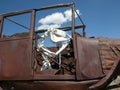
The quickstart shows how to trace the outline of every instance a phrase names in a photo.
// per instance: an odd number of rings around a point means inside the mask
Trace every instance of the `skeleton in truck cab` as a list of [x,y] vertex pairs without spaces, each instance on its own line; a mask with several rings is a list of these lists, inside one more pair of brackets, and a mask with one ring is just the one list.
[[[55,57],[59,54],[66,48],[70,41],[71,37],[71,36],[64,31],[57,29],[53,28],[50,28],[41,36],[41,40],[39,44],[38,45],[38,51],[40,51],[44,60],[43,59],[43,64],[41,68],[41,72],[42,71],[49,69],[52,69],[51,65],[48,59],[48,57]],[[48,49],[44,46],[44,42],[45,38],[46,38],[49,37],[53,43],[58,44],[62,45],[61,46],[57,52],[53,52]],[[60,60],[59,62],[61,62]]]

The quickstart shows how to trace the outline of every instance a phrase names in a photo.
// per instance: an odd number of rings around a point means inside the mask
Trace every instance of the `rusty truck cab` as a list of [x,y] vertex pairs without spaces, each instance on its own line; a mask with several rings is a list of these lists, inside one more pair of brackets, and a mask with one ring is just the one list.
[[[67,68],[65,65],[61,67],[65,69],[71,74],[64,74],[60,75],[50,74],[49,73],[44,75],[43,73],[40,73],[40,70],[35,70],[34,67],[37,67],[36,64],[37,63],[41,60],[42,62],[40,55],[39,55],[40,53],[36,51],[37,45],[37,41],[39,38],[39,33],[43,33],[46,31],[42,30],[38,30],[36,31],[35,29],[36,13],[40,11],[51,9],[59,8],[68,7],[72,10],[72,15],[71,26],[62,28],[61,29],[67,30],[65,31],[71,30],[72,40],[71,40],[73,45],[72,48],[73,53],[74,51],[74,56],[72,56],[73,61],[75,61],[77,57],[76,58],[76,53],[75,54],[74,50],[76,51],[75,41],[75,25],[74,21],[75,17],[75,12],[74,3],[70,3],[72,4],[63,4],[45,7],[39,9],[23,10],[25,11],[13,12],[9,13],[0,15],[0,80],[75,80],[76,76],[75,75],[75,68],[73,69],[74,74],[69,70],[67,70]],[[27,20],[29,21],[29,25],[25,26],[24,23],[22,24],[16,21],[18,20],[13,18],[18,16],[24,18],[25,21],[21,21],[24,22]],[[19,28],[13,28],[12,25],[7,26],[5,25],[7,21],[14,24],[18,25],[18,26],[23,28],[27,31],[19,31]],[[85,25],[78,25],[76,28],[82,28],[83,32],[83,37],[85,37]],[[7,34],[9,35],[4,34],[4,32],[6,33],[13,32],[11,35]],[[55,63],[57,63],[56,59],[52,61]],[[30,17],[27,19],[25,18]],[[38,61],[36,60],[37,58],[38,60]],[[13,29],[15,30],[10,30]],[[51,72],[53,71],[48,71]],[[39,64],[41,64],[40,62]]]
[[[102,88],[107,86],[109,78],[116,67],[118,65],[115,65],[109,75],[105,79],[105,74],[103,70],[102,61],[99,50],[99,40],[94,38],[89,38],[91,39],[86,38],[85,24],[84,24],[79,15],[76,11],[75,8],[74,3],[70,3],[68,4],[61,4],[50,6],[45,7],[37,9],[26,10],[22,11],[9,13],[0,15],[0,81],[8,82],[7,81],[14,83],[15,87],[18,88],[26,87],[30,87],[29,90],[33,90],[32,88],[38,90],[39,88],[44,89],[54,90],[58,89],[63,90],[67,89],[71,90],[75,89],[76,90],[85,90],[92,89],[99,90],[95,88],[101,86]],[[53,69],[49,70],[41,71],[40,69],[42,66],[43,57],[42,59],[41,54],[37,49],[37,45],[39,41],[38,41],[41,37],[40,35],[47,31],[47,29],[43,30],[36,30],[36,20],[37,12],[39,12],[51,9],[66,8],[66,7],[71,9],[72,14],[71,17],[71,21],[70,26],[64,27],[59,28],[59,29],[67,32],[70,31],[72,37],[70,43],[66,49],[62,52],[61,51],[61,55],[53,58],[50,57],[49,59]],[[4,24],[9,24],[5,21],[8,21],[16,25],[25,29],[26,30],[24,30],[20,28],[13,28],[12,25],[7,26]],[[78,15],[79,19],[80,19],[81,23],[80,25],[75,25],[75,14]],[[60,47],[57,46],[53,47],[46,47],[49,49],[53,51],[55,51]],[[77,33],[78,27],[82,31],[81,35]],[[18,17],[16,16],[21,16],[22,19],[14,19],[14,17]],[[60,66],[58,62],[60,58],[61,62]],[[25,21],[29,22],[27,25]],[[17,22],[17,20],[21,22],[21,23]],[[88,88],[92,85],[94,85],[90,88]],[[8,34],[13,33],[10,35]],[[98,84],[94,84],[97,83],[98,82]],[[24,17],[24,22],[23,20]],[[65,86],[67,85],[68,87]],[[20,90],[22,89],[17,89]]]

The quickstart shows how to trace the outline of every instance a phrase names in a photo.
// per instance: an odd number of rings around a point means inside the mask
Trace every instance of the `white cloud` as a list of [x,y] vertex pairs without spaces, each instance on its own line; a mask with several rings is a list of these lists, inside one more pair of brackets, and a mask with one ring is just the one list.
[[58,28],[62,26],[59,24],[52,24],[50,25],[44,24],[40,26],[39,25],[38,30],[51,28]]
[[[70,10],[66,10],[64,13],[65,17],[67,20],[71,21],[72,13],[71,8]],[[75,11],[79,14],[80,13],[79,10],[77,10]],[[75,12],[75,18],[77,18],[77,14]]]
[[66,20],[66,19],[62,13],[58,12],[54,13],[50,15],[46,16],[46,17],[39,20],[39,23],[44,24],[61,24],[67,21]]
[[66,19],[70,21],[71,21],[71,18],[72,14],[71,10],[66,10],[64,13]]
[[[70,9],[63,12],[59,12],[53,13],[52,14],[40,19],[38,22],[42,25],[38,27],[38,29],[42,29],[53,28],[57,28],[61,27],[62,24],[67,22],[71,21],[71,17],[72,13]],[[78,9],[77,11],[78,15],[80,13]],[[75,13],[75,18],[77,18],[77,16]]]

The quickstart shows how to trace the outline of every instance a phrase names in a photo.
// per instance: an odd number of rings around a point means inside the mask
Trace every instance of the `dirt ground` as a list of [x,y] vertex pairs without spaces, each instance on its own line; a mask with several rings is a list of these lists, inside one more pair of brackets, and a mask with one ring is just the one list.
[[120,76],[118,76],[117,79],[113,80],[113,82],[109,85],[111,86],[112,85],[113,86],[118,85],[119,87],[118,87],[114,89],[109,89],[112,90],[120,90],[120,80]]

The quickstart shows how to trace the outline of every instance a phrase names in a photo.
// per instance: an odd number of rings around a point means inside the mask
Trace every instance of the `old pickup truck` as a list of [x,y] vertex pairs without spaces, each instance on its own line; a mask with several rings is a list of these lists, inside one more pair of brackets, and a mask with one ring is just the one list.
[[[113,87],[109,85],[120,73],[120,39],[116,39],[100,37],[94,38],[95,37],[87,38],[86,35],[86,26],[77,12],[76,11],[74,3],[70,3],[66,4],[61,4],[43,7],[38,9],[33,9],[14,12],[4,14],[0,14],[0,89],[3,90],[98,90],[109,89]],[[42,15],[43,11],[47,12],[49,10],[58,9],[60,8],[70,8],[71,12],[71,21],[70,26],[68,26],[57,28],[51,28],[36,30],[36,26],[37,14]],[[77,14],[82,24],[76,25],[75,20],[75,15]],[[50,44],[44,45],[50,38],[50,42],[54,43],[53,47]],[[17,22],[17,16],[25,19],[20,19],[22,23]],[[116,86],[120,86],[119,82]],[[27,20],[28,24],[24,23]],[[17,25],[15,28],[13,24]],[[9,25],[9,23],[13,23]]]

